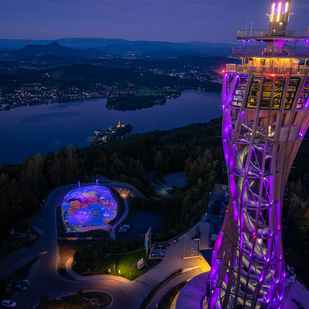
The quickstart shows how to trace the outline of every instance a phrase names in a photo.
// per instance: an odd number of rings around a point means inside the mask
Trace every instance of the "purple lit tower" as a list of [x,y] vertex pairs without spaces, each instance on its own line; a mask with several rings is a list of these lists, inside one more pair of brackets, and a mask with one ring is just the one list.
[[285,270],[282,246],[282,207],[284,191],[291,167],[309,124],[309,67],[305,65],[309,54],[309,31],[287,31],[286,27],[289,21],[291,1],[277,0],[271,2],[269,29],[265,31],[237,31],[237,39],[243,41],[243,48],[233,49],[233,56],[242,59],[242,65],[227,64],[223,84],[222,98],[223,106],[223,120],[222,131],[223,145],[230,186],[230,201],[223,225],[215,244],[212,256],[212,266],[207,284],[207,293],[208,307],[212,309],[239,308],[270,308],[275,309],[282,308],[281,304],[285,288]]

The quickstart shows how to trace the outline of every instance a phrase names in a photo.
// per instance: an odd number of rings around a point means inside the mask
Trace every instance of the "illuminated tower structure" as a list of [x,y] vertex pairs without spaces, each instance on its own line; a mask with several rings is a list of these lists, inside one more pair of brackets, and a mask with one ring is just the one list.
[[233,50],[233,56],[243,59],[241,65],[227,64],[223,82],[222,100],[223,104],[223,117],[222,134],[224,153],[228,173],[230,189],[230,200],[224,222],[214,247],[212,257],[212,268],[209,275],[206,294],[209,308],[213,309],[238,308],[268,308],[276,309],[281,308],[285,287],[285,270],[282,246],[282,208],[284,191],[291,167],[309,124],[309,82],[307,60],[309,56],[309,31],[287,31],[286,27],[289,21],[291,0],[277,0],[271,2],[269,29],[265,31],[237,31],[237,38],[245,43],[243,47]]

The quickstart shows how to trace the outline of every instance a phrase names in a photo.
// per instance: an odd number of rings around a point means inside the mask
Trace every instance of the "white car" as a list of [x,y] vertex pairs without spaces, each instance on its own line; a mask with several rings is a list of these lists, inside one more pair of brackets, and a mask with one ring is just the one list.
[[121,228],[121,230],[120,228],[118,232],[121,233],[127,232],[127,229],[123,228]]
[[1,302],[1,306],[9,308],[14,308],[16,307],[16,303],[11,300],[4,300]]
[[18,282],[18,286],[19,285],[29,286],[31,283],[31,281],[29,279],[25,279],[23,280]]

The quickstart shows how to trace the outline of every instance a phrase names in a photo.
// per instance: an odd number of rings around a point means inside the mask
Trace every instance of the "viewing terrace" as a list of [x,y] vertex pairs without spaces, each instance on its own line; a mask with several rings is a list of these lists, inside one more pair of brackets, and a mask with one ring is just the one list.
[[235,57],[252,57],[273,58],[291,58],[300,59],[309,58],[309,43],[307,49],[293,49],[289,51],[284,49],[280,52],[273,50],[272,51],[266,50],[266,48],[262,49],[258,47],[254,48],[249,48],[243,47],[237,48],[233,48],[232,53],[234,58]]
[[264,40],[262,41],[269,40],[280,39],[284,38],[284,40],[309,40],[309,27],[308,30],[286,30],[284,35],[276,35],[276,33],[270,34],[269,30],[253,30],[255,31],[247,30],[238,30],[237,33],[237,39],[240,40]]
[[248,58],[250,57],[273,58],[287,58],[304,59],[309,58],[309,27],[308,30],[295,30],[287,31],[282,29],[280,33],[275,30],[269,31],[271,30],[253,31],[237,31],[237,39],[244,41],[244,47],[233,48],[233,57],[244,57]]

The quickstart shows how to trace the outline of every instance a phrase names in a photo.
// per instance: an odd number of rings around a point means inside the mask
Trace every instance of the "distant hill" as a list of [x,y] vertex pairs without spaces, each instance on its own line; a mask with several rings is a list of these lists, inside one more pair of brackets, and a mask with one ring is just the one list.
[[[232,47],[218,47],[214,44],[206,45],[194,45],[186,43],[179,43],[157,42],[142,42],[138,41],[136,42],[132,42],[132,44],[115,44],[104,46],[98,48],[106,53],[117,54],[124,56],[133,56],[137,58],[144,58],[145,53],[150,53],[157,52],[156,59],[161,53],[161,59],[165,59],[169,57],[167,54],[173,52],[171,51],[178,52],[184,54],[183,51],[187,54],[206,56],[227,56],[231,55],[232,51]],[[176,57],[178,55],[175,53]],[[163,51],[167,51],[164,53]]]
[[0,54],[0,60],[9,60],[18,61],[36,57],[51,55],[55,56],[70,57],[75,57],[91,59],[92,58],[111,58],[111,56],[104,52],[96,49],[86,49],[84,50],[74,49],[59,45],[57,42],[53,42],[46,45],[38,45],[40,44],[33,45],[29,44],[22,48],[13,50]]
[[[236,46],[237,44],[216,43],[202,42],[184,42],[178,43],[154,41],[132,41],[120,39],[90,38],[65,38],[52,41],[44,40],[10,40],[0,39],[0,49],[7,50],[21,49],[30,44],[33,45],[45,45],[56,41],[59,45],[73,49],[85,50],[90,49],[96,49],[109,54],[117,54],[121,56],[127,56],[139,58],[144,58],[148,56],[144,53],[150,53],[149,58],[158,59],[166,59],[184,55],[184,51],[188,54],[206,56],[227,56],[231,55],[231,48]],[[168,56],[168,52],[164,53],[163,50],[172,52],[178,51],[183,53]],[[159,52],[156,54],[151,54],[153,52]]]

